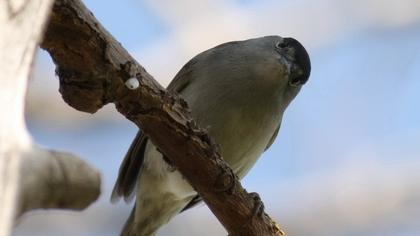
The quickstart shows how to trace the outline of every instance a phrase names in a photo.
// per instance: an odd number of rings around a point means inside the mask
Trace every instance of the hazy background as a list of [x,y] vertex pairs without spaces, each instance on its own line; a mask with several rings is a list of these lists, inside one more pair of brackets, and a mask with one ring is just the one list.
[[[84,1],[99,20],[157,80],[166,85],[187,60],[202,51],[223,42],[275,34],[297,38],[309,50],[313,68],[311,78],[286,112],[280,134],[273,146],[264,155],[243,182],[247,190],[259,192],[269,213],[278,221],[290,236],[371,236],[420,235],[420,108],[420,0],[175,0],[149,0],[99,1]],[[77,112],[63,102],[58,92],[58,81],[50,58],[45,52],[39,51],[27,99],[27,123],[36,142],[48,147],[71,151],[81,156],[103,173],[103,192],[99,200],[84,212],[52,211],[38,211],[27,214],[16,228],[15,236],[32,235],[117,235],[129,214],[131,206],[122,202],[113,206],[108,200],[121,160],[137,130],[135,126],[118,114],[112,104],[93,115]],[[178,216],[160,231],[159,235],[227,235],[207,207],[203,205]]]

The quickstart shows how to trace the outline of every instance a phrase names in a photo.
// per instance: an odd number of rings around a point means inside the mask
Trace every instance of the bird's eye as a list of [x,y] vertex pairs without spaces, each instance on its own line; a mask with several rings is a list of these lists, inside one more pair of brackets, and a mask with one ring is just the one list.
[[306,81],[303,78],[297,77],[296,78],[289,80],[289,84],[291,87],[295,87],[298,88],[302,86]]
[[279,42],[277,42],[275,46],[275,47],[279,49],[283,49],[287,47],[288,46],[287,43],[286,43],[283,41]]

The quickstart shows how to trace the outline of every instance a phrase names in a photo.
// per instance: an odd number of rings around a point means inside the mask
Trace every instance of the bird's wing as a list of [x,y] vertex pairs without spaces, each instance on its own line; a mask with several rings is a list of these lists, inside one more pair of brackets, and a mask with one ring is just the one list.
[[170,92],[175,92],[179,94],[192,82],[193,76],[191,76],[191,75],[198,60],[197,59],[198,56],[186,63],[182,68],[176,75],[169,85],[168,84],[167,90]]
[[142,167],[144,160],[144,153],[146,146],[147,142],[147,138],[145,134],[140,130],[139,130],[126,155],[120,167],[118,177],[113,189],[111,197],[111,201],[114,202],[120,198],[120,197],[124,197],[125,200],[128,201],[132,199],[137,179]]

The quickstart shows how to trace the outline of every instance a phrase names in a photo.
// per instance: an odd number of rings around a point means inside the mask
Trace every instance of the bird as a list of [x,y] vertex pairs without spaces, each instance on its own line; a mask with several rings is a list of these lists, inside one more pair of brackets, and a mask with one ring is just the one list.
[[[184,65],[168,86],[166,90],[179,94],[188,104],[193,118],[199,127],[206,128],[209,134],[219,146],[222,157],[240,179],[246,175],[259,158],[273,143],[278,134],[284,111],[309,79],[311,68],[309,55],[300,42],[293,38],[285,38],[275,35],[224,43],[200,53]],[[113,203],[122,197],[128,202],[136,195],[134,207],[121,232],[121,236],[155,236],[157,231],[179,213],[191,208],[202,201],[199,195],[168,160],[140,129],[128,150],[121,165],[111,197]]]

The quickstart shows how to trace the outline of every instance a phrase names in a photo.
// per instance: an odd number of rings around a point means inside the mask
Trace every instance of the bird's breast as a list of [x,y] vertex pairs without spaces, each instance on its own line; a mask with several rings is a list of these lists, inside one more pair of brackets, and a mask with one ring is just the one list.
[[279,124],[281,117],[280,105],[276,97],[266,97],[262,96],[247,97],[254,95],[249,93],[245,96],[237,95],[233,92],[229,93],[229,91],[215,93],[203,91],[202,93],[195,96],[184,96],[191,107],[193,117],[200,127],[208,129],[210,135],[220,146],[221,154],[238,176],[242,178],[255,163],[264,150]]

